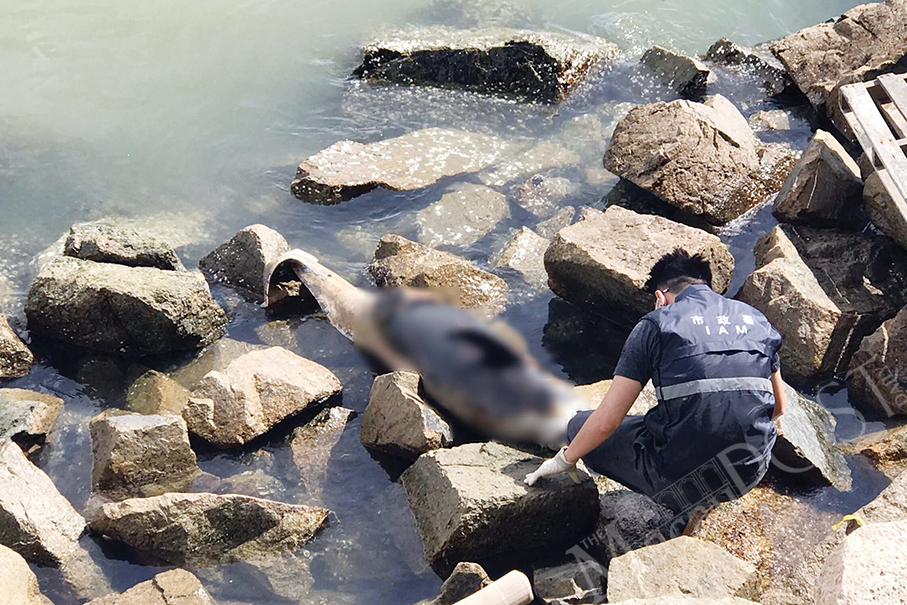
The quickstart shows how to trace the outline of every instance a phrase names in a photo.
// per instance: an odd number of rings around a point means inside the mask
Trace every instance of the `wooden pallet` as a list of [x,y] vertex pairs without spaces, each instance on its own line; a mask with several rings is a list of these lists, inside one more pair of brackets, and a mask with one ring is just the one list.
[[907,218],[907,74],[886,74],[871,82],[850,84],[842,87],[842,112],[901,215]]

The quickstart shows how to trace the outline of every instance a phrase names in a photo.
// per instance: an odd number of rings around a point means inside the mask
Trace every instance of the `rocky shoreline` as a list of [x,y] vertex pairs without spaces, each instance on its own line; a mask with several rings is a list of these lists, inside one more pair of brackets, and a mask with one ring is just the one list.
[[[907,527],[904,348],[907,331],[907,223],[864,165],[837,108],[841,85],[907,69],[907,0],[886,0],[752,49],[721,39],[700,59],[652,47],[638,63],[680,99],[628,106],[610,130],[595,114],[574,118],[547,141],[432,126],[375,142],[341,141],[301,161],[288,191],[302,202],[320,205],[366,203],[371,191],[437,192],[404,233],[383,233],[359,268],[375,287],[429,287],[452,293],[455,303],[492,317],[552,293],[587,316],[632,326],[651,306],[641,286],[653,261],[677,245],[710,258],[718,292],[731,288],[736,263],[722,230],[769,203],[779,224],[763,232],[754,249],[755,267],[732,294],[762,311],[784,337],[782,368],[786,379],[812,398],[790,388],[790,411],[779,420],[773,470],[763,486],[712,511],[692,537],[677,537],[677,519],[666,509],[610,480],[584,473],[579,484],[564,477],[530,489],[521,480],[545,452],[505,443],[474,441],[422,397],[417,373],[376,374],[367,395],[345,392],[349,369],[300,355],[301,342],[250,344],[231,338],[237,317],[218,291],[259,304],[266,264],[292,247],[278,230],[254,223],[214,249],[190,271],[166,237],[101,221],[74,225],[58,254],[42,258],[21,317],[0,315],[0,380],[26,378],[55,349],[89,352],[143,369],[116,390],[126,409],[107,408],[83,424],[91,443],[91,499],[77,508],[39,467],[43,448],[68,402],[42,391],[0,387],[0,577],[10,578],[13,602],[47,605],[31,567],[57,569],[74,602],[98,605],[160,603],[213,604],[203,574],[223,564],[241,564],[274,576],[269,587],[284,598],[312,582],[310,564],[294,557],[343,520],[324,497],[339,463],[333,451],[355,423],[359,443],[398,471],[398,496],[390,508],[422,545],[415,558],[445,581],[433,605],[455,603],[511,567],[529,571],[537,598],[546,605],[760,603],[806,604],[891,603],[907,591],[900,550]],[[433,29],[398,30],[366,44],[355,85],[435,88],[499,96],[513,103],[561,104],[617,60],[617,46],[601,38],[501,28],[471,30]],[[257,489],[267,477],[248,490],[198,467],[199,450],[256,451],[268,435],[289,430],[286,440],[308,501],[290,504]],[[801,540],[796,524],[779,525],[778,510],[799,510],[801,526],[829,528],[843,516],[805,507],[799,495],[818,488],[851,495],[850,519],[798,548],[807,554],[789,566],[779,562],[785,541]],[[843,444],[836,442],[836,420],[814,389],[832,377],[845,383],[860,418],[884,421],[887,430]],[[180,566],[116,594],[86,545],[86,534],[150,566]],[[780,116],[749,114],[709,88],[729,74],[756,79],[766,99],[784,99]],[[760,135],[796,112],[807,112],[820,124],[803,153]],[[255,312],[269,321],[311,311],[312,297],[292,275],[280,276],[282,298]],[[627,197],[577,209],[575,174],[584,174],[586,187],[620,178]],[[853,494],[855,473],[868,466],[890,483],[880,494]],[[575,388],[594,407],[607,387],[607,381]],[[497,253],[477,260],[469,246],[495,240]],[[647,390],[630,414],[645,414],[655,399]],[[504,221],[520,227],[502,235]]]

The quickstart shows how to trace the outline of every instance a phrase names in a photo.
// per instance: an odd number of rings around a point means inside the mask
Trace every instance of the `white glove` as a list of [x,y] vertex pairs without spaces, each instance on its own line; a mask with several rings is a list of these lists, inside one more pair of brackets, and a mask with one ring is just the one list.
[[536,471],[528,474],[524,481],[527,485],[532,486],[541,477],[549,476],[566,472],[575,483],[579,483],[580,480],[575,463],[568,462],[565,457],[565,452],[568,446],[564,446],[554,457],[544,461]]

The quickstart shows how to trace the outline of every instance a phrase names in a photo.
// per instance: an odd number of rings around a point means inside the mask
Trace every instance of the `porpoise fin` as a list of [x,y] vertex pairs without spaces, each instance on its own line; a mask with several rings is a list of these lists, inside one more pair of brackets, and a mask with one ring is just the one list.
[[452,339],[468,342],[476,346],[482,351],[485,363],[493,367],[502,367],[519,364],[525,361],[521,355],[508,346],[498,335],[491,331],[477,330],[473,328],[463,328],[452,333]]

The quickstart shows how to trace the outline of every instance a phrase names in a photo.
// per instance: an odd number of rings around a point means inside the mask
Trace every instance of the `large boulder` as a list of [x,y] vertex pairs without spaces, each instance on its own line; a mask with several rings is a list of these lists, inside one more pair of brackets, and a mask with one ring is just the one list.
[[799,88],[817,109],[826,112],[840,130],[846,127],[838,105],[840,85],[873,79],[883,72],[892,70],[907,63],[907,3],[903,0],[889,0],[885,2],[863,4],[828,22],[806,28],[773,43],[770,49],[782,62]]
[[133,229],[100,223],[87,223],[72,227],[66,238],[64,246],[64,254],[70,257],[99,262],[112,263],[136,267],[150,267],[166,270],[183,271],[185,268],[170,245],[165,241],[149,234],[141,233]]
[[706,61],[735,69],[759,79],[769,96],[776,96],[796,88],[784,67],[765,45],[750,48],[741,46],[726,38],[721,38],[710,47],[704,57]]
[[795,482],[810,485],[831,485],[842,491],[849,491],[851,487],[851,474],[846,460],[839,450],[835,438],[836,421],[831,413],[819,404],[806,398],[786,384],[787,406],[784,414],[776,420],[778,437],[772,452],[772,461],[775,467]]
[[435,450],[421,456],[401,477],[422,539],[425,557],[435,571],[446,578],[458,561],[469,560],[481,563],[506,561],[509,566],[524,562],[535,556],[549,554],[554,549],[569,548],[590,531],[598,514],[598,495],[591,478],[585,475],[577,485],[565,475],[542,479],[535,487],[527,487],[523,481],[527,474],[537,469],[543,459],[498,443],[469,444],[447,449]]
[[414,460],[422,454],[435,449],[449,446],[453,440],[451,428],[436,412],[423,401],[418,392],[420,378],[418,374],[410,372],[394,372],[376,377],[369,395],[369,403],[364,413],[359,438],[361,443],[376,450]]
[[60,566],[78,549],[78,540],[86,526],[85,520],[58,491],[49,477],[27,460],[19,446],[9,440],[0,445],[0,543],[11,548],[31,562],[41,565]]
[[833,135],[818,129],[800,159],[794,167],[774,201],[774,214],[782,222],[799,222],[819,226],[847,226],[862,199],[863,185],[859,167]]
[[452,605],[478,591],[492,583],[487,573],[480,565],[470,562],[459,562],[451,574],[442,584],[438,597],[431,601],[429,605]]
[[907,250],[907,208],[901,200],[892,196],[891,191],[896,191],[896,186],[887,171],[873,171],[865,180],[863,184],[862,199],[864,209],[869,216],[872,222],[881,232],[890,237],[903,248]]
[[112,594],[89,601],[86,605],[216,605],[215,601],[205,589],[196,576],[189,572],[181,569],[173,569],[156,575],[151,579],[133,586],[124,592],[117,594]]
[[299,200],[319,204],[334,204],[351,199],[379,187],[394,190],[407,191],[419,189],[434,184],[442,178],[477,172],[489,166],[514,149],[515,145],[486,135],[456,130],[429,128],[374,143],[366,144],[343,140],[302,161],[291,185],[291,191]]
[[852,399],[865,407],[888,417],[907,414],[907,390],[904,386],[904,380],[907,375],[907,351],[904,346],[907,341],[907,307],[898,312],[896,316],[886,321],[873,333],[862,340],[860,347],[851,359],[847,375],[848,392]]
[[147,267],[131,267],[64,257],[50,262],[42,268],[30,289],[25,309],[30,332],[105,352],[132,355],[153,355],[202,348],[223,335],[227,321],[226,314],[211,297],[210,290],[203,276],[196,272],[179,272]]
[[392,32],[365,45],[362,64],[353,72],[355,76],[374,82],[452,87],[515,98],[522,101],[553,103],[562,101],[588,74],[616,53],[617,46],[597,37],[579,34],[547,33],[497,28],[462,30],[443,27],[431,27]]
[[189,390],[168,376],[155,370],[148,370],[138,378],[129,387],[126,394],[126,407],[131,411],[141,414],[175,414],[180,415],[187,404],[191,394]]
[[[581,399],[585,405],[584,409],[594,409],[598,407],[613,383],[613,379],[607,379],[593,383],[574,386],[574,391]],[[640,394],[627,413],[628,416],[643,416],[656,406],[658,402],[655,389],[651,381],[646,383]]]
[[0,439],[11,439],[23,445],[29,445],[36,441],[40,441],[54,426],[63,408],[64,403],[61,398],[51,395],[24,389],[2,388],[0,392]]
[[342,385],[339,379],[327,368],[280,347],[273,347],[262,350],[249,352],[233,360],[221,371],[214,370],[208,373],[195,388],[183,414],[190,431],[218,447],[232,447],[241,445],[263,434],[279,422],[308,408],[322,404],[331,397],[340,393]]
[[123,497],[171,491],[165,488],[188,482],[198,471],[195,454],[190,446],[186,422],[178,415],[147,415],[124,412],[120,410],[106,410],[93,418],[89,424],[93,456],[92,471],[92,486],[94,490]]
[[509,206],[505,195],[484,186],[471,183],[459,183],[444,193],[438,201],[417,212],[416,220],[419,230],[419,241],[428,246],[433,247],[441,245],[454,246],[466,246],[474,243],[492,231],[500,221],[509,215]]
[[34,358],[33,354],[27,346],[10,326],[5,315],[0,314],[0,379],[21,377],[27,375],[31,368]]
[[340,406],[327,408],[321,411],[311,420],[294,431],[290,445],[293,461],[300,475],[300,481],[305,490],[310,502],[323,502],[323,493],[328,474],[328,466],[331,461],[333,451],[350,421],[357,414],[352,410]]
[[411,241],[397,235],[387,235],[381,238],[372,263],[368,267],[368,271],[379,287],[395,287],[406,286],[453,290],[458,295],[461,306],[471,308],[477,307],[492,308],[500,307],[506,298],[507,284],[502,279],[483,270],[464,258],[445,252],[436,250]]
[[610,206],[603,212],[585,208],[580,221],[558,232],[545,254],[545,264],[549,286],[555,294],[579,306],[611,319],[632,323],[653,309],[653,297],[643,289],[651,268],[661,256],[679,247],[693,254],[702,253],[710,262],[713,275],[713,289],[723,293],[729,285],[734,266],[734,258],[718,237],[659,216],[639,214],[618,206]]
[[903,555],[904,544],[907,539],[907,520],[896,522],[872,524],[858,529],[846,538],[835,550],[827,561],[816,583],[815,605],[886,605],[905,602],[907,595],[904,584],[907,573],[907,559]]
[[503,249],[496,254],[490,261],[492,268],[508,268],[520,274],[526,282],[540,290],[545,288],[547,284],[547,274],[544,263],[544,255],[551,241],[540,236],[527,227],[523,227],[516,232]]
[[649,598],[661,596],[690,596],[702,598],[714,598],[735,597],[754,599],[759,596],[759,580],[755,567],[731,555],[721,548],[708,542],[685,536],[681,536],[667,541],[638,549],[611,560],[608,570],[607,596],[610,603],[633,598]]
[[740,112],[724,97],[717,95],[708,99],[705,104],[682,100],[641,105],[631,110],[615,129],[604,158],[605,168],[658,197],[690,217],[716,225],[723,225],[753,207],[779,188],[792,162],[791,156],[759,141]]
[[271,553],[295,550],[310,540],[326,521],[329,511],[323,508],[289,504],[234,494],[188,493],[168,493],[160,496],[105,503],[95,509],[91,521],[92,530],[109,538],[123,542],[135,549],[170,563],[204,565],[265,557]]
[[0,545],[0,581],[4,587],[5,600],[12,605],[54,605],[40,591],[37,579],[27,563],[19,554],[5,546]]
[[273,229],[261,224],[254,224],[240,230],[229,240],[219,246],[199,261],[199,268],[216,281],[232,286],[242,288],[260,296],[265,295],[263,282],[265,266],[273,259],[289,250],[290,246],[282,235]]
[[715,77],[705,64],[697,59],[679,54],[658,46],[654,46],[646,51],[641,58],[641,62],[652,71],[661,82],[683,97],[692,98],[699,96],[705,93],[709,83],[714,81]]

